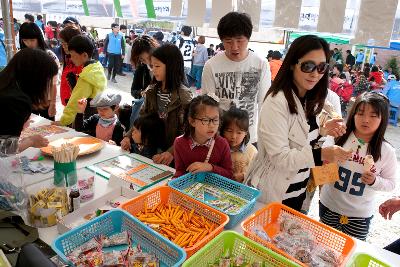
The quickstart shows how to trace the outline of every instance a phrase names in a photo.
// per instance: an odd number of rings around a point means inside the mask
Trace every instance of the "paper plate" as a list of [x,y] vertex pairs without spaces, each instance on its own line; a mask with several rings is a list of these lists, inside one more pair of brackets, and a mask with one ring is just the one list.
[[80,150],[78,155],[84,155],[93,153],[100,150],[104,147],[104,144],[102,140],[92,137],[75,137],[73,138],[63,138],[50,142],[48,146],[46,147],[41,148],[42,153],[46,155],[52,155],[52,147],[58,147],[65,143],[70,143],[78,145]]

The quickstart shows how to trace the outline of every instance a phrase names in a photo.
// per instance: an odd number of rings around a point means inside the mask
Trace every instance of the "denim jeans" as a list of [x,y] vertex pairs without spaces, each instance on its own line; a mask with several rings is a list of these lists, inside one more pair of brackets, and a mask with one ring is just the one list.
[[132,110],[130,120],[130,128],[132,128],[134,121],[139,117],[139,113],[144,103],[144,97],[143,97],[139,99],[134,99],[132,102]]
[[195,80],[195,85],[197,89],[201,89],[201,84],[202,74],[204,66],[197,65],[193,65],[191,71],[191,78],[192,76]]

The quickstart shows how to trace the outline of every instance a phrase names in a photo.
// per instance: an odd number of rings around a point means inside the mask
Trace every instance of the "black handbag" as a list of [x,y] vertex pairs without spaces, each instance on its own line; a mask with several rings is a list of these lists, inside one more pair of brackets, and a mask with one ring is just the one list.
[[[49,246],[39,239],[38,231],[36,228],[26,225],[21,217],[10,211],[0,210],[0,250],[1,248],[12,266],[28,266],[32,267],[41,266],[49,266],[44,264],[38,265],[26,264],[26,258],[38,259],[42,262],[51,262],[48,258],[55,255],[54,251]],[[31,244],[35,242],[35,250],[30,246],[24,249],[27,244]],[[17,261],[21,262],[22,265],[18,265]],[[19,261],[19,256],[24,257]]]

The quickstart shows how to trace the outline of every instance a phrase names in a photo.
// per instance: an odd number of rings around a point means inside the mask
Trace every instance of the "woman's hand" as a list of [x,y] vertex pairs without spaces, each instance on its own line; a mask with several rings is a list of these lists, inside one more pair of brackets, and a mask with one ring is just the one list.
[[84,113],[85,110],[87,105],[87,99],[85,98],[81,98],[83,99],[78,100],[78,104],[77,105],[78,109],[78,113]]
[[203,172],[209,172],[213,170],[213,166],[209,163],[201,162],[195,162],[191,164],[190,164],[186,170],[187,171],[194,174],[196,173]]
[[363,173],[361,177],[361,181],[365,184],[368,185],[372,185],[374,184],[376,179],[375,174],[369,171],[367,171]]
[[379,213],[386,219],[387,219],[391,220],[394,213],[395,213],[400,210],[400,198],[396,197],[398,198],[393,198],[386,201],[379,206]]
[[128,137],[124,137],[122,141],[121,142],[121,148],[126,151],[130,151],[131,145],[130,138]]
[[344,149],[342,147],[334,145],[329,147],[323,148],[321,150],[321,157],[322,161],[326,161],[330,163],[335,163],[342,162],[346,161],[351,158],[352,154],[352,152]]
[[172,154],[169,152],[167,151],[162,153],[154,155],[152,159],[153,159],[154,163],[159,164],[170,165],[173,160],[174,159]]
[[325,136],[328,135],[335,137],[333,138],[339,137],[346,133],[346,127],[344,123],[342,118],[335,118],[329,120],[322,126],[321,131],[321,135]]
[[61,122],[59,121],[53,121],[52,120],[51,125],[61,126]]
[[20,141],[19,146],[19,151],[21,152],[30,147],[40,148],[45,147],[49,144],[49,140],[40,135],[34,135],[25,138]]

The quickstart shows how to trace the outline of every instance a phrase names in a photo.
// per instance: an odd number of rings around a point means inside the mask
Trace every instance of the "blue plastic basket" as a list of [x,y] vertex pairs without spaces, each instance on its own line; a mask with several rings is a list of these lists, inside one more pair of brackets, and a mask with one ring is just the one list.
[[82,225],[63,234],[56,238],[52,245],[53,249],[64,262],[68,264],[73,264],[67,259],[66,255],[73,251],[77,247],[96,236],[103,235],[109,236],[126,230],[131,234],[133,245],[140,244],[144,251],[155,254],[160,261],[160,266],[180,266],[184,261],[186,257],[186,252],[182,249],[170,241],[159,234],[153,231],[131,215],[125,211],[118,209],[114,209]]
[[258,190],[224,177],[213,173],[205,172],[194,174],[189,173],[171,181],[167,184],[171,187],[187,195],[193,197],[183,190],[187,188],[196,182],[201,183],[206,183],[225,190],[233,194],[249,201],[249,203],[242,208],[238,213],[228,213],[218,208],[211,205],[204,201],[197,199],[205,204],[214,208],[228,215],[230,220],[228,224],[225,227],[225,229],[230,229],[236,226],[240,222],[248,215],[251,213],[256,203],[257,198],[260,196],[260,192]]

